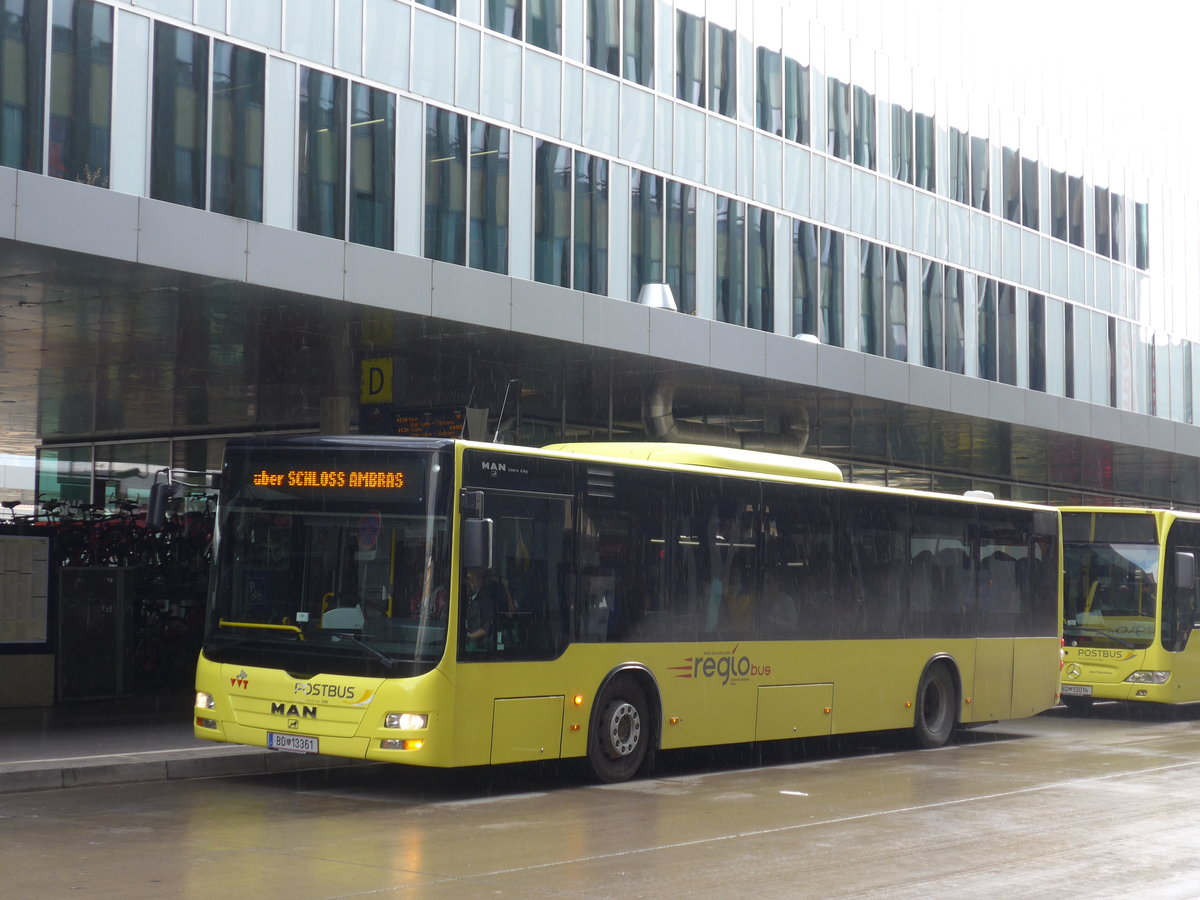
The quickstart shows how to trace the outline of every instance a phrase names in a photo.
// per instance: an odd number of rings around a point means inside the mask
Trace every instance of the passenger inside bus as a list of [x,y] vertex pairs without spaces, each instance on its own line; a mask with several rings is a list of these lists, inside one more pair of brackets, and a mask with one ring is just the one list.
[[512,600],[500,579],[478,568],[469,568],[467,572],[466,594],[463,606],[462,621],[466,640],[465,649],[469,652],[485,651],[495,648],[496,621],[499,613],[512,611]]

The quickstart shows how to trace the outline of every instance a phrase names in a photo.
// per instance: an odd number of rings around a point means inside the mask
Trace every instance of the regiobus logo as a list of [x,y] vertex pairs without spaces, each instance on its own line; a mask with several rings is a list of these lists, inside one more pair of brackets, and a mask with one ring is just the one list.
[[749,656],[736,654],[740,645],[736,645],[728,652],[714,651],[707,651],[702,655],[685,659],[685,665],[668,667],[679,678],[697,679],[704,678],[708,679],[715,678],[720,679],[722,686],[756,677],[765,677],[771,674],[771,665],[754,662]]

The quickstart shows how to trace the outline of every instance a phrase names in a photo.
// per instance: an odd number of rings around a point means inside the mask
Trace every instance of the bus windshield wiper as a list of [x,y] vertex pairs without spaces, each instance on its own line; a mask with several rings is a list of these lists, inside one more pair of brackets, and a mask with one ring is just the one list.
[[331,638],[347,640],[364,649],[374,656],[390,670],[404,660],[388,656],[370,645],[357,636],[351,633],[342,631],[324,631],[323,633]]
[[1064,627],[1064,633],[1076,634],[1082,636],[1089,633],[1092,633],[1110,640],[1128,649],[1138,649],[1137,645],[1106,630],[1093,626],[1072,626],[1070,627]]

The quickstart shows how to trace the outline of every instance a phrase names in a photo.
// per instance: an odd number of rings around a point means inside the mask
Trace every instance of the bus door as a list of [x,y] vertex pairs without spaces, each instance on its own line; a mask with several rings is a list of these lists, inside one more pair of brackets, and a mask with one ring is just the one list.
[[1163,573],[1162,610],[1160,632],[1160,641],[1166,658],[1160,665],[1172,671],[1171,681],[1175,686],[1171,699],[1175,702],[1189,702],[1200,699],[1200,640],[1193,631],[1200,626],[1200,586],[1194,578],[1190,584],[1181,585],[1177,582],[1176,553],[1192,553],[1195,558],[1200,558],[1200,523],[1176,520],[1170,528],[1162,561]]

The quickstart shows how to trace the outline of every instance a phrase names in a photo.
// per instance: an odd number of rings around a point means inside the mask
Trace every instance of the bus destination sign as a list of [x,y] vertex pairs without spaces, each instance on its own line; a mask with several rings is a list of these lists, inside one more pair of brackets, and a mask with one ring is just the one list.
[[264,468],[250,475],[250,481],[254,486],[317,489],[339,489],[343,488],[375,490],[403,490],[407,484],[406,473],[401,471],[356,470],[338,469],[281,469],[274,472]]

